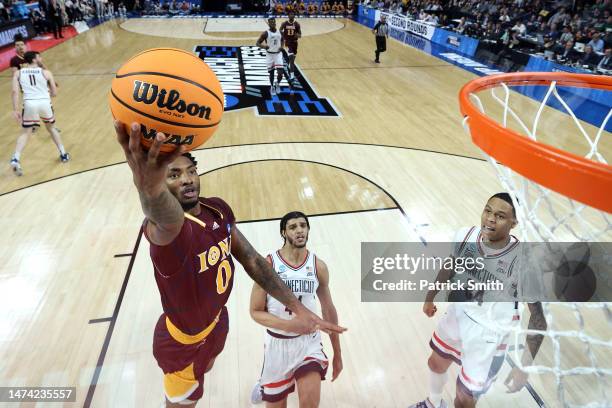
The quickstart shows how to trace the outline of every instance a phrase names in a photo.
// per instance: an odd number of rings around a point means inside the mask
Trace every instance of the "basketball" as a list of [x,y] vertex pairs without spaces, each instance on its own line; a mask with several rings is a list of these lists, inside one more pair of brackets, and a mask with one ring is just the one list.
[[157,48],[144,51],[129,59],[118,71],[112,82],[109,98],[110,107],[113,117],[128,126],[134,122],[141,124],[142,132],[142,144],[148,148],[159,131],[168,137],[161,148],[161,152],[170,152],[184,144],[187,152],[202,145],[214,134],[221,120],[224,108],[224,97],[221,86],[215,74],[205,62],[188,52],[179,49],[167,48]]

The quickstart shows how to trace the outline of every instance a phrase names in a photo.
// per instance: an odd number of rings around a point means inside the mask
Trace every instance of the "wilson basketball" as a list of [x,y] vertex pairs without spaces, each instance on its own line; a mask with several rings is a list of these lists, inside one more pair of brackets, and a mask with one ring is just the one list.
[[111,111],[114,118],[129,126],[134,122],[140,123],[142,128],[142,144],[149,148],[157,132],[163,132],[168,138],[161,147],[161,152],[171,152],[181,145],[191,150],[203,144],[214,134],[221,120],[224,108],[224,98],[221,86],[215,74],[205,62],[188,52],[179,49],[167,48],[157,48],[144,51],[131,58],[119,69],[112,83],[109,99]]

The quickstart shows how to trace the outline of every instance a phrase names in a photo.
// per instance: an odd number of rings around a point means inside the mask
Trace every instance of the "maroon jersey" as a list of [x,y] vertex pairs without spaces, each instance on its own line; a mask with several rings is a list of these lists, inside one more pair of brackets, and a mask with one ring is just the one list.
[[294,20],[293,24],[288,21],[286,21],[281,24],[280,31],[284,39],[285,43],[296,43],[298,40],[298,34],[302,35],[301,34],[301,28],[298,22]]
[[18,71],[21,67],[21,65],[26,64],[26,63],[25,59],[17,55],[15,55],[10,61],[10,66],[18,69]]
[[153,263],[156,282],[160,293],[163,310],[172,323],[185,334],[194,335],[202,331],[212,323],[228,300],[233,285],[234,265],[230,254],[231,244],[230,233],[235,221],[231,208],[221,198],[200,198],[201,213],[196,217],[186,213],[184,223],[178,236],[169,245],[161,246],[150,243],[150,255]]

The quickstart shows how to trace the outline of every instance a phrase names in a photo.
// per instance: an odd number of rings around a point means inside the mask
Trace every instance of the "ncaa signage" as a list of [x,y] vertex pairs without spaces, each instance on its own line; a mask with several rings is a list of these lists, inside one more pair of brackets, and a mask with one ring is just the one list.
[[411,33],[431,40],[434,34],[435,30],[435,26],[410,19],[405,16],[401,15],[384,12],[380,12],[380,15],[386,16],[389,27],[409,32]]
[[22,35],[25,39],[29,38],[34,37],[35,31],[30,20],[26,19],[4,24],[0,27],[0,47],[2,47],[13,43],[15,35],[18,34]]
[[259,115],[276,116],[287,116],[336,117],[341,116],[329,100],[318,96],[308,81],[296,66],[295,77],[292,90],[286,80],[288,72],[288,64],[285,59],[285,74],[281,83],[281,92],[273,97],[270,93],[270,83],[266,60],[266,51],[256,46],[196,46],[195,51],[196,55],[207,63],[215,73],[221,84],[225,96],[224,107],[225,112],[247,108],[255,108]]

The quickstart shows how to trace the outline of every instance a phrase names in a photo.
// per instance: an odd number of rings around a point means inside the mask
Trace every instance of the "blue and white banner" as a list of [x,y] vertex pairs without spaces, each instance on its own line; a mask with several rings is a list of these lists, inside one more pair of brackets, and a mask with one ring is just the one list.
[[14,36],[17,34],[21,34],[25,38],[30,38],[34,36],[35,32],[33,28],[32,24],[29,19],[26,19],[17,21],[3,24],[0,27],[0,47],[1,47],[14,43]]
[[478,45],[478,40],[473,38],[439,28],[436,28],[432,41],[437,44],[442,45],[468,56],[474,56]]
[[382,15],[386,16],[388,25],[392,28],[409,32],[411,33],[431,40],[436,29],[434,25],[410,19],[403,15],[385,12],[377,10],[375,12],[375,20],[378,21]]

